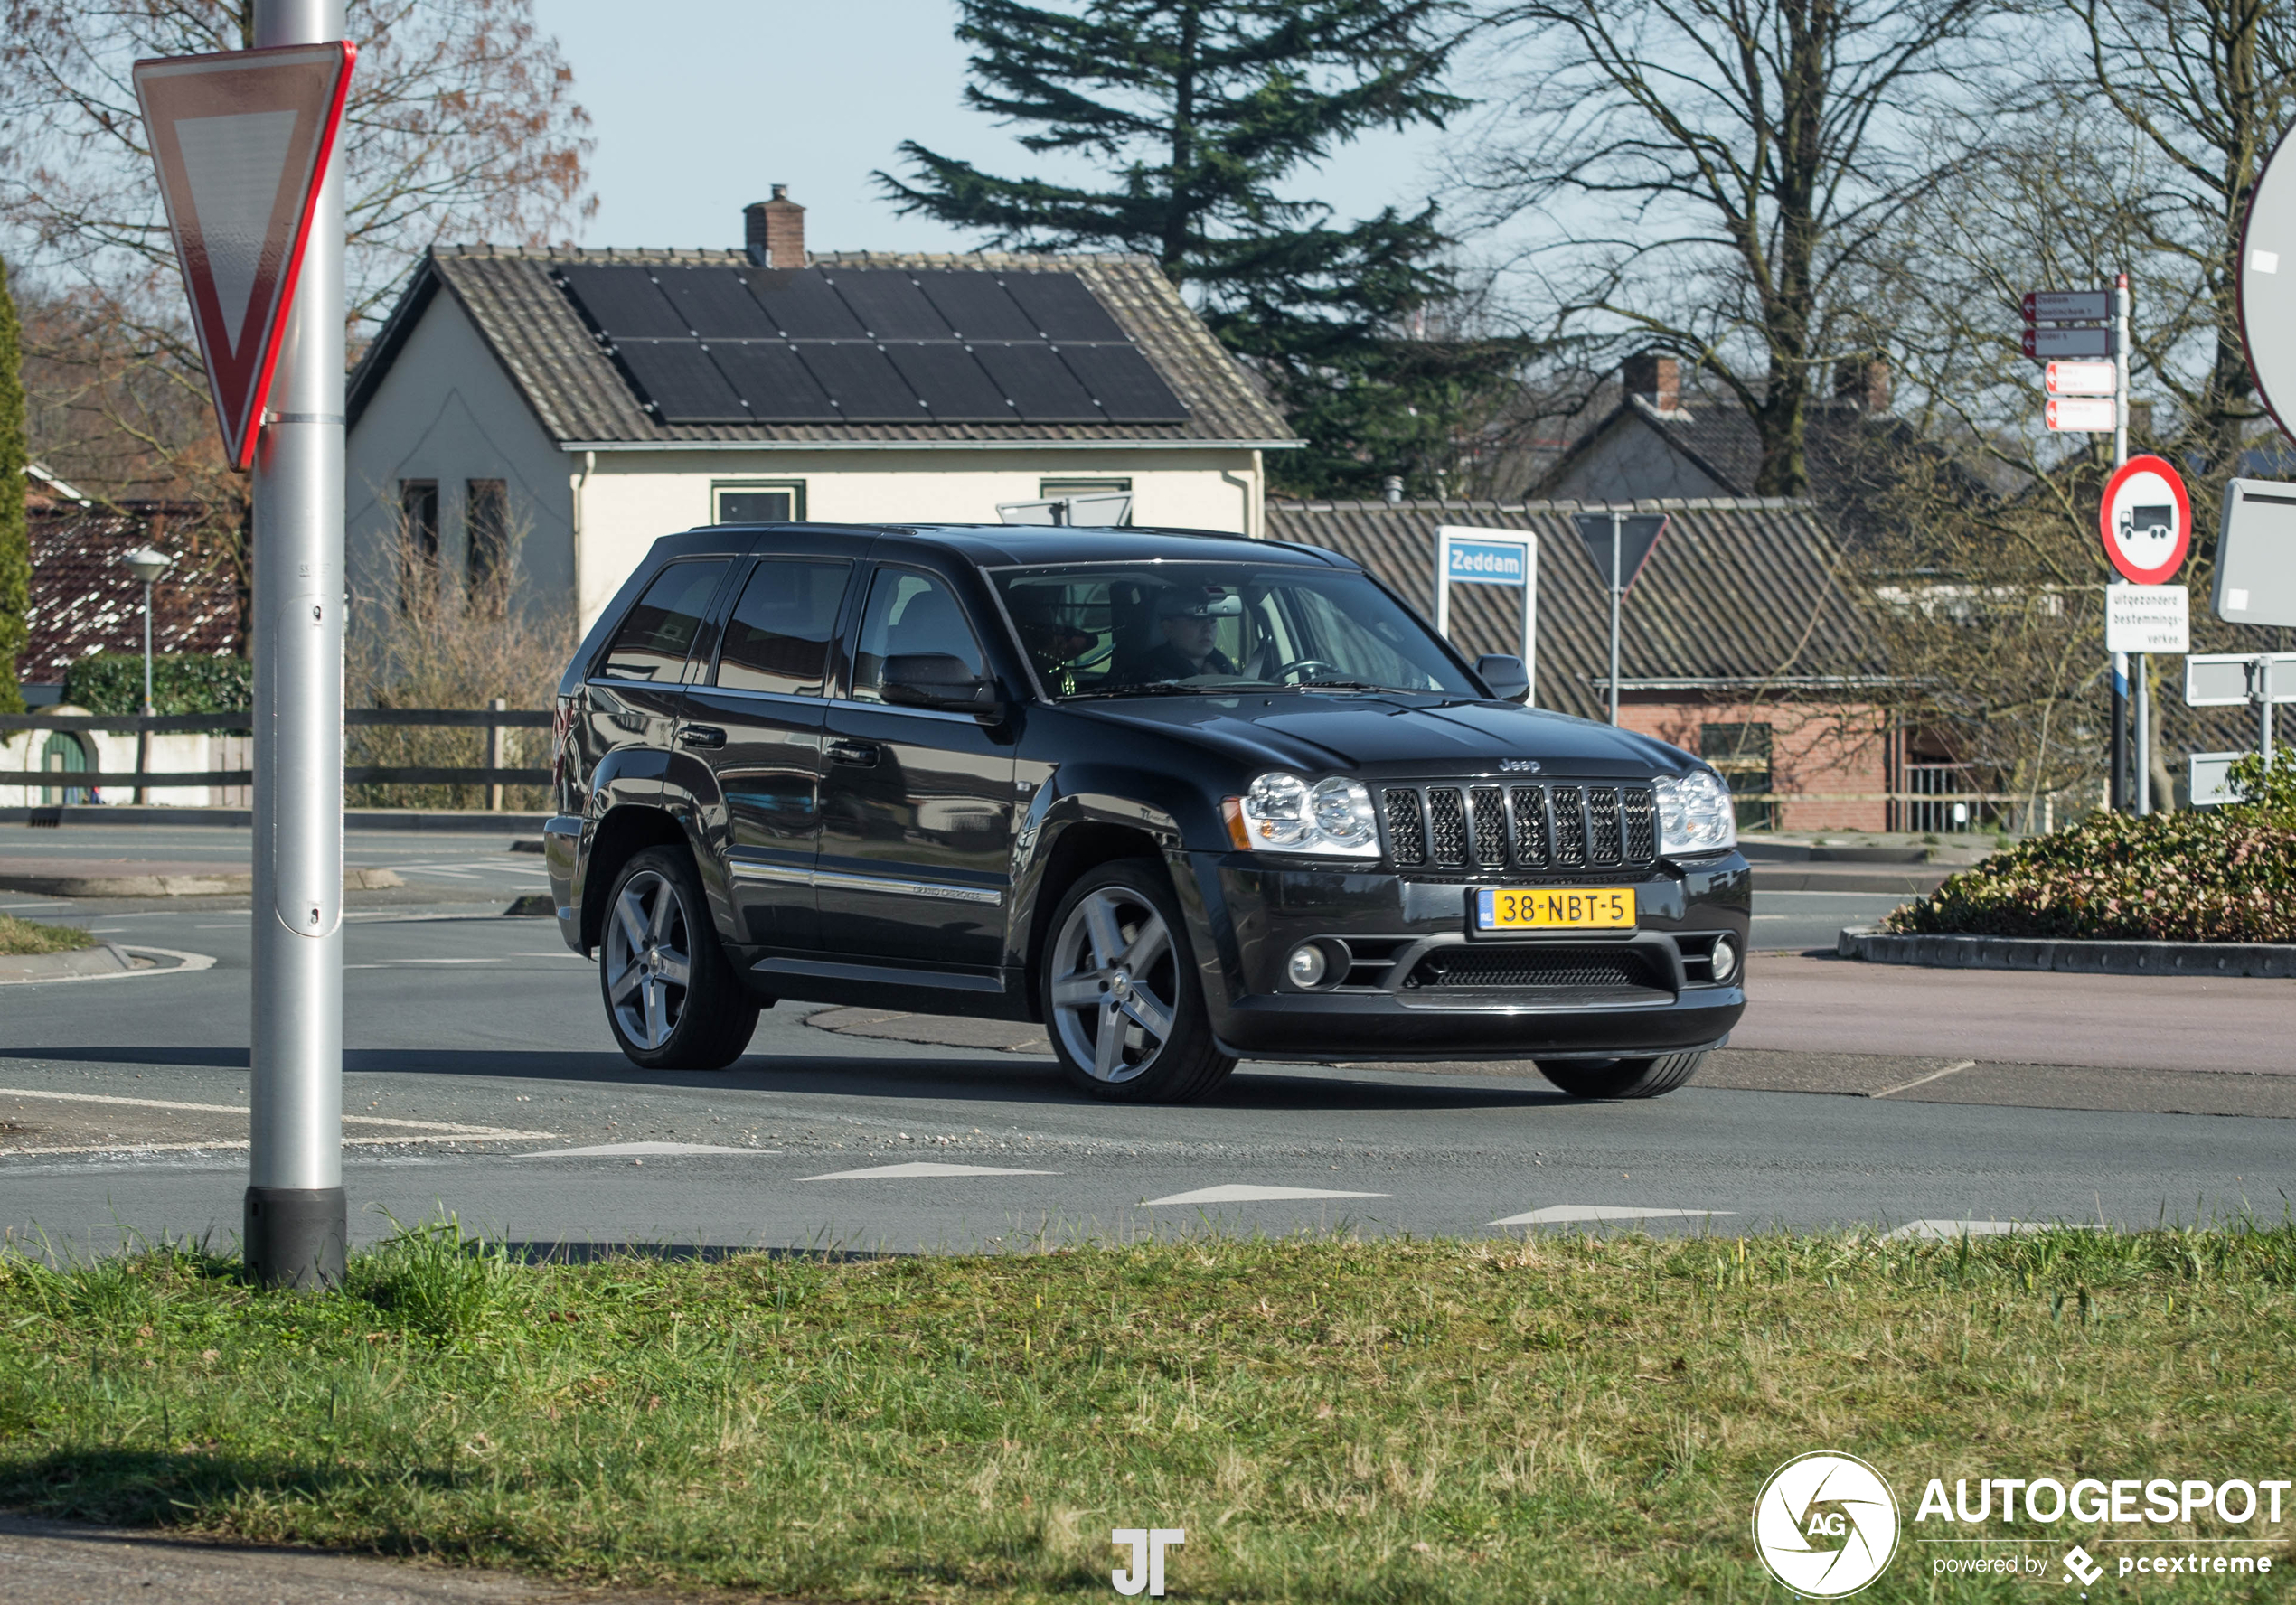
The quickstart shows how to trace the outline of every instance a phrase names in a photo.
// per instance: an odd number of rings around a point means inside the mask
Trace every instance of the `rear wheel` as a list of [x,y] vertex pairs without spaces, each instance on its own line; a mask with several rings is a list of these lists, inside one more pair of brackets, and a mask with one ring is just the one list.
[[1071,887],[1054,914],[1042,970],[1040,1002],[1057,1055],[1072,1083],[1098,1097],[1132,1102],[1185,1102],[1203,1096],[1228,1077],[1236,1061],[1219,1051],[1205,1009],[1181,915],[1162,867],[1147,860],[1117,860],[1092,868]]
[[609,1024],[622,1050],[632,1062],[647,1069],[719,1069],[741,1056],[755,1029],[760,1004],[743,990],[720,946],[690,858],[677,847],[654,847],[636,854],[624,867],[612,890],[600,951],[600,984]]
[[1633,1099],[1663,1095],[1689,1081],[1705,1056],[1702,1051],[1658,1056],[1582,1061],[1539,1061],[1540,1073],[1559,1089],[1575,1097],[1588,1099]]

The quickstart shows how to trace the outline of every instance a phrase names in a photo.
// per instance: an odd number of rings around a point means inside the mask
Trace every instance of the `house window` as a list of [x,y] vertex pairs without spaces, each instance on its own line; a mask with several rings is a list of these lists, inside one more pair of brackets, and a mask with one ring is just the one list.
[[399,541],[400,590],[401,608],[413,608],[415,597],[435,585],[439,551],[438,487],[434,480],[402,480],[400,483],[400,521]]
[[1040,497],[1047,500],[1071,496],[1128,493],[1133,490],[1133,481],[1127,477],[1103,478],[1046,478],[1040,481]]
[[[1757,797],[1774,790],[1772,760],[1774,728],[1769,723],[1707,723],[1700,730],[1700,756],[1723,775],[1735,794]],[[1767,802],[1740,801],[1736,805],[1736,822],[1740,830],[1775,830],[1775,805]]]
[[720,482],[714,484],[715,521],[720,523],[793,522],[805,520],[805,484],[799,481],[776,482]]
[[506,578],[511,552],[510,513],[506,481],[489,479],[466,482],[466,592],[473,600],[490,594]]

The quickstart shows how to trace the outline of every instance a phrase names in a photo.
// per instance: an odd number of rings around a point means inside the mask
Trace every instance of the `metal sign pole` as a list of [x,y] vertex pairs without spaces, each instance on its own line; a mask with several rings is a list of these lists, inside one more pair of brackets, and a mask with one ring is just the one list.
[[1621,581],[1623,515],[1614,508],[1611,512],[1612,543],[1610,576],[1611,605],[1610,633],[1609,721],[1614,727],[1620,724],[1621,615],[1623,592]]
[[[2130,388],[2129,348],[2131,303],[2128,273],[2116,275],[2115,288],[2114,357],[2116,383],[2114,445],[2114,468],[2127,465],[2129,453]],[[2134,756],[2132,784],[2134,812],[2141,817],[2150,812],[2149,662],[2146,653],[2134,657]],[[2127,654],[2116,656],[2116,680],[2125,685],[2131,669]]]
[[2272,687],[2272,656],[2264,653],[2257,659],[2254,671],[2260,710],[2260,756],[2268,773],[2272,761],[2274,726]]
[[1447,530],[1438,530],[1435,558],[1435,601],[1436,634],[1449,640],[1450,537]]
[[1527,685],[1525,706],[1537,707],[1536,597],[1539,580],[1537,536],[1531,533],[1523,543],[1525,571],[1521,596],[1520,623],[1522,658],[1525,667]]
[[[262,1282],[306,1286],[338,1280],[343,1272],[346,1210],[341,1165],[342,1087],[343,701],[345,336],[343,156],[338,143],[325,172],[253,465],[254,579],[254,862],[249,1182],[245,1197],[243,1257]],[[344,0],[255,0],[253,46],[260,48],[338,41],[344,36]]]

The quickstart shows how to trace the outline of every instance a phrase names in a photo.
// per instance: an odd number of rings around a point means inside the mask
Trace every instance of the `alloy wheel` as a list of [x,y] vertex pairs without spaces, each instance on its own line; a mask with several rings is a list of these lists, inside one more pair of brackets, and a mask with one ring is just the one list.
[[1070,1059],[1102,1082],[1125,1083],[1151,1068],[1173,1031],[1179,979],[1171,933],[1161,915],[1138,892],[1113,885],[1089,891],[1069,912],[1053,943],[1050,995],[1057,1031]]
[[628,878],[615,903],[605,944],[608,1004],[626,1038],[647,1050],[660,1049],[670,1039],[684,1012],[691,973],[691,923],[677,888],[661,873],[647,869]]

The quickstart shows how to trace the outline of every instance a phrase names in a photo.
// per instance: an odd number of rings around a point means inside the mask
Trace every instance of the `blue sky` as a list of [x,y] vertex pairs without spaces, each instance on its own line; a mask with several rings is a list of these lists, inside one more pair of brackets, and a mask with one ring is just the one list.
[[[619,247],[735,246],[740,243],[740,208],[781,181],[807,210],[807,243],[812,249],[965,249],[978,241],[922,218],[900,218],[872,190],[870,171],[896,166],[895,147],[906,137],[1002,173],[1027,172],[1036,161],[998,125],[962,106],[965,52],[951,35],[955,7],[936,0],[536,0],[538,25],[555,36],[575,75],[578,98],[593,117],[598,145],[590,169],[600,205],[579,243]],[[1296,191],[1329,201],[1349,217],[1423,203],[1441,136],[1424,130],[1373,137],[1343,150],[1320,173],[1303,174]]]

